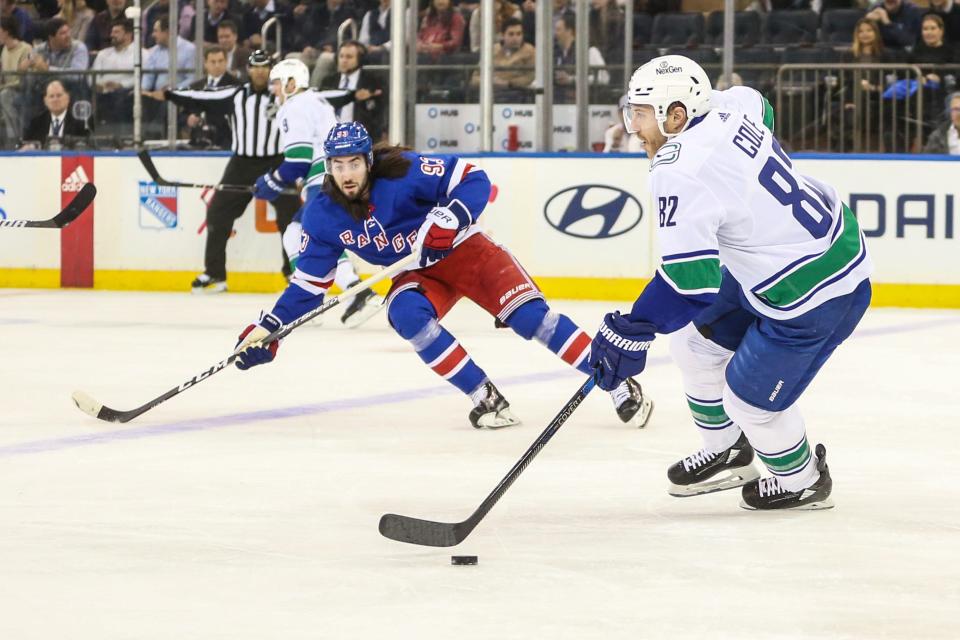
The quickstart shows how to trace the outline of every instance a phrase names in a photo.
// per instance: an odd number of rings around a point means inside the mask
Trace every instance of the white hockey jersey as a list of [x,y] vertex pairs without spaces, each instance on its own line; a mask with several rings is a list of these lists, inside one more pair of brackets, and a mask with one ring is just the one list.
[[285,162],[296,163],[309,163],[309,168],[304,179],[304,187],[321,184],[325,173],[323,144],[330,130],[338,123],[334,109],[318,91],[308,90],[288,97],[277,113],[276,118],[280,131],[280,145],[283,150]]
[[725,266],[741,286],[749,303],[759,314],[776,319],[794,318],[833,298],[852,292],[872,271],[872,263],[856,219],[831,185],[799,174],[772,134],[772,109],[759,93],[743,86],[712,93],[710,113],[663,145],[651,161],[651,192],[658,219],[658,238],[662,259],[658,274],[679,293],[688,296],[718,291],[721,278],[720,264]]

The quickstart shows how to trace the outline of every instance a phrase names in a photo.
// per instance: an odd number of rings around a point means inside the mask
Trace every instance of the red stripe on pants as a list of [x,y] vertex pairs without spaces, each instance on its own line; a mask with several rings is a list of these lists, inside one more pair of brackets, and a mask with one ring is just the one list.
[[[94,207],[92,203],[81,216],[61,231],[61,287],[85,287],[89,288],[93,286],[94,259],[93,241],[94,227]],[[94,181],[94,167],[93,158],[89,156],[66,156],[61,158],[61,206],[65,207],[75,196],[84,183]]]

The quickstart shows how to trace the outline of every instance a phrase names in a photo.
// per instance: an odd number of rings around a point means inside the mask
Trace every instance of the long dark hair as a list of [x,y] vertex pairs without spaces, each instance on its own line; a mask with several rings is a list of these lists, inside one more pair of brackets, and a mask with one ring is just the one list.
[[369,197],[374,182],[378,179],[393,179],[405,176],[408,172],[411,165],[411,160],[402,154],[413,149],[409,147],[393,145],[386,143],[377,143],[373,149],[373,164],[369,171],[367,183],[363,194],[356,199],[349,199],[342,193],[332,176],[328,174],[325,178],[322,189],[333,201],[345,209],[352,218],[359,221],[367,218],[369,214]]

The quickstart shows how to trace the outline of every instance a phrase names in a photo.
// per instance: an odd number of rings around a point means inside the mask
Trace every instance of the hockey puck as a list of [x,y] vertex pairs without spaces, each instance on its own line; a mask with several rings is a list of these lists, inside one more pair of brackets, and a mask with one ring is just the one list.
[[469,556],[451,556],[451,565],[478,565],[478,556],[471,555]]

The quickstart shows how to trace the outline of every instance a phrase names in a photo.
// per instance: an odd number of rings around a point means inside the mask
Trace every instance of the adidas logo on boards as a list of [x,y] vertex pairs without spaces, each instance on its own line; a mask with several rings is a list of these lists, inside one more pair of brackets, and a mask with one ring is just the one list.
[[76,192],[80,191],[84,184],[90,183],[90,181],[82,165],[78,165],[74,170],[64,181],[61,188],[63,192]]

